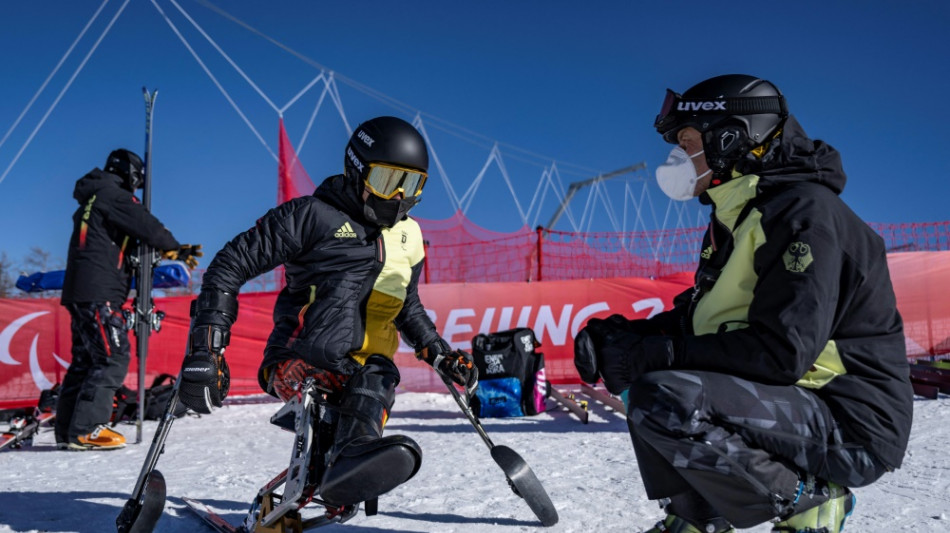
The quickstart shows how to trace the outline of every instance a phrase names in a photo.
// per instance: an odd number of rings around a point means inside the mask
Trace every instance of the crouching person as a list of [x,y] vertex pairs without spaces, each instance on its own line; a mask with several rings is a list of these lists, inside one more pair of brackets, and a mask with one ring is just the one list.
[[724,75],[701,82],[681,95],[670,91],[655,126],[666,142],[676,145],[667,163],[656,169],[661,188],[674,200],[698,199],[713,208],[693,287],[675,299],[674,308],[646,320],[628,320],[621,316],[590,320],[575,340],[575,364],[583,380],[593,383],[602,378],[608,390],[625,398],[633,446],[648,498],[662,501],[667,515],[647,533],[720,533],[772,521],[774,533],[839,533],[856,502],[850,488],[867,486],[901,465],[911,429],[913,398],[902,325],[888,271],[884,243],[838,196],[846,182],[838,151],[823,142],[810,139],[787,109],[784,97],[771,82],[744,75]]

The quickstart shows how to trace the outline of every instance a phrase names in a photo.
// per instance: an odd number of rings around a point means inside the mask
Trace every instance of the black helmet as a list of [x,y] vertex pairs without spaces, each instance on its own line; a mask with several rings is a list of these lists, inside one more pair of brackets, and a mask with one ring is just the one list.
[[733,166],[753,148],[769,140],[788,115],[785,99],[777,87],[770,82],[753,76],[737,74],[731,74],[714,77],[696,84],[681,95],[668,89],[662,109],[655,122],[655,127],[667,143],[677,144],[677,132],[683,128],[690,126],[702,133],[706,161],[715,174],[730,172]]
[[116,175],[123,179],[123,187],[133,192],[137,189],[141,188],[144,183],[143,164],[142,159],[134,153],[125,149],[117,149],[110,153],[107,159],[104,169],[105,171]]
[[382,116],[364,122],[357,127],[347,145],[345,155],[345,165],[346,175],[351,178],[356,178],[360,192],[366,184],[375,195],[385,199],[390,199],[401,191],[406,199],[420,195],[427,176],[428,156],[426,144],[420,133],[409,123],[396,117]]

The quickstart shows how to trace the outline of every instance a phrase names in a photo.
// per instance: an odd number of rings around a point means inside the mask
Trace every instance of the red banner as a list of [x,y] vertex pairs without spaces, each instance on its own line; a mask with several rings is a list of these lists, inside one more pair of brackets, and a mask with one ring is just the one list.
[[[568,281],[421,285],[420,295],[440,333],[454,348],[469,349],[474,334],[530,326],[542,344],[548,379],[555,383],[577,382],[572,360],[573,337],[590,317],[621,313],[629,317],[646,317],[670,307],[673,297],[691,284],[691,275],[682,274],[660,279],[621,278]],[[0,299],[0,409],[35,404],[41,390],[61,380],[71,358],[70,317],[55,299]],[[917,252],[890,255],[889,262],[899,307],[905,322],[909,358],[950,353],[950,301],[936,291],[950,281],[950,252]],[[226,355],[232,374],[231,394],[242,395],[260,393],[255,375],[272,325],[272,309],[276,293],[248,293],[239,295],[240,311]],[[187,338],[189,297],[156,298],[157,308],[167,313],[161,331],[151,337],[147,368],[146,387],[159,373],[177,374]],[[404,377],[399,390],[440,391],[444,385],[425,364],[416,361],[410,349],[402,344],[396,358]],[[135,336],[130,335],[134,350],[126,385],[136,390]]]

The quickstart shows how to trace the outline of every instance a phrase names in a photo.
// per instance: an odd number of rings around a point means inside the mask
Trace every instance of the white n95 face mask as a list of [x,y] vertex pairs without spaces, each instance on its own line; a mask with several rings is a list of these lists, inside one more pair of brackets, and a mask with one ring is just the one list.
[[656,176],[658,184],[663,192],[673,200],[684,201],[693,199],[696,184],[698,180],[711,173],[711,169],[698,176],[692,159],[704,153],[703,150],[689,156],[681,146],[676,146],[671,152],[666,162],[656,168]]

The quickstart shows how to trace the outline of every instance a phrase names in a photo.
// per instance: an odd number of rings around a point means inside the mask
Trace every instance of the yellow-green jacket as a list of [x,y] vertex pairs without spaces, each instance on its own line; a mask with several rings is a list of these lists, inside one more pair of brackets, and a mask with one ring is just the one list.
[[723,372],[761,383],[795,385],[813,389],[829,406],[847,436],[862,443],[891,469],[901,465],[911,426],[913,397],[902,324],[888,270],[884,242],[838,197],[846,182],[838,152],[823,142],[809,139],[793,117],[789,117],[781,136],[761,160],[741,162],[732,180],[705,192],[713,206],[710,228],[706,232],[695,287],[678,297],[675,308],[650,320],[666,333],[684,336],[677,354],[677,367]]

